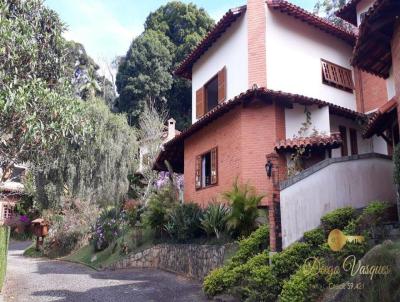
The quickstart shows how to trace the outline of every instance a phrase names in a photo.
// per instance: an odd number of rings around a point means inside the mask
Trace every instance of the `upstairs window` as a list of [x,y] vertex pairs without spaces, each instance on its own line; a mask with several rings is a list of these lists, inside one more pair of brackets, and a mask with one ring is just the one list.
[[210,111],[212,109],[218,105],[218,76],[216,76],[210,80],[204,87],[205,91],[205,102],[206,112]]
[[217,166],[217,148],[214,148],[200,155],[196,156],[195,179],[195,185],[196,189],[200,189],[208,187],[217,184],[218,174],[217,176],[218,171]]
[[196,118],[198,119],[218,105],[226,100],[226,68],[224,67],[203,86],[196,91]]
[[321,59],[322,73],[322,79],[324,84],[332,86],[352,93],[354,88],[352,76],[352,72],[351,70],[329,62]]

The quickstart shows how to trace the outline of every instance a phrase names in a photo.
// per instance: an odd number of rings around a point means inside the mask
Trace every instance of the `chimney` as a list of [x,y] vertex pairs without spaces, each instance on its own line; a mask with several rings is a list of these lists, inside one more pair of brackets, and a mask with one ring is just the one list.
[[247,3],[247,11],[246,9],[248,28],[248,88],[251,89],[256,85],[258,87],[267,87],[266,72],[266,0],[248,0]]
[[166,141],[168,141],[174,138],[176,134],[176,130],[175,126],[176,122],[173,118],[171,118],[167,121],[168,125],[168,133]]

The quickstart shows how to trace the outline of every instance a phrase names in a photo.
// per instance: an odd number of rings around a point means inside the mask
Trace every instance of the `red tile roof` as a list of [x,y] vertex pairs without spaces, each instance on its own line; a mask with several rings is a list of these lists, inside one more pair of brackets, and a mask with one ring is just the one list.
[[383,105],[375,112],[371,115],[368,123],[363,132],[363,137],[365,138],[369,138],[375,134],[378,134],[383,131],[387,129],[384,128],[389,120],[389,115],[393,110],[397,108],[398,104],[398,103],[395,97]]
[[356,39],[356,34],[336,25],[331,22],[297,6],[287,1],[283,0],[267,0],[268,6],[274,9],[278,10],[302,21],[323,31],[333,35],[353,45]]
[[366,120],[366,115],[328,102],[306,96],[261,88],[256,88],[254,89],[250,89],[232,99],[218,105],[207,113],[201,118],[175,138],[164,144],[164,152],[161,152],[156,161],[154,168],[157,170],[161,170],[165,169],[164,162],[165,159],[174,160],[171,164],[176,169],[176,172],[181,173],[183,172],[183,159],[181,160],[174,157],[174,153],[183,153],[183,140],[203,128],[216,119],[229,111],[238,105],[249,102],[255,98],[268,102],[272,102],[275,101],[283,106],[290,106],[295,103],[305,105],[317,105],[321,107],[328,106],[330,113],[352,119]]
[[353,51],[353,56],[351,60],[351,64],[358,67],[363,70],[384,78],[387,78],[392,64],[391,45],[391,41],[395,24],[400,16],[400,0],[376,0],[373,5],[369,8],[359,29],[359,35]]
[[213,28],[203,39],[196,47],[180,64],[174,73],[179,76],[189,79],[191,79],[191,70],[193,65],[219,38],[231,25],[235,21],[246,11],[246,5],[240,7],[229,10],[216,24]]
[[[231,25],[235,21],[246,11],[246,5],[229,10],[188,56],[180,63],[174,73],[179,76],[189,79],[191,79],[193,65],[219,38]],[[319,29],[335,36],[353,45],[355,42],[356,37],[355,33],[350,32],[318,16],[284,0],[268,0],[267,3],[269,7],[278,10]]]
[[340,133],[333,133],[330,135],[316,135],[308,137],[300,137],[291,139],[281,140],[276,143],[275,148],[278,152],[283,151],[290,151],[302,147],[308,148],[311,147],[316,147],[335,148],[339,147],[342,143],[342,139]]
[[356,8],[357,4],[362,0],[350,0],[349,2],[340,9],[334,13],[338,17],[339,17],[344,20],[349,22],[354,25],[357,26],[357,17]]

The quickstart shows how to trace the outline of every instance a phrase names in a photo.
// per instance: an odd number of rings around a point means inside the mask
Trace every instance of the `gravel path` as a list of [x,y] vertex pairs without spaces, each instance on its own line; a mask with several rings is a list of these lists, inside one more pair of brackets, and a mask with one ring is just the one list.
[[8,262],[6,282],[3,288],[3,297],[5,302],[68,301],[77,301],[81,302],[88,301],[131,301],[138,302],[165,301],[170,302],[177,301],[207,301],[201,291],[201,286],[196,282],[162,271],[154,270],[130,269],[98,272],[82,265],[61,261],[42,259],[30,259],[22,256],[23,250],[31,243],[21,242],[11,242],[8,257]]

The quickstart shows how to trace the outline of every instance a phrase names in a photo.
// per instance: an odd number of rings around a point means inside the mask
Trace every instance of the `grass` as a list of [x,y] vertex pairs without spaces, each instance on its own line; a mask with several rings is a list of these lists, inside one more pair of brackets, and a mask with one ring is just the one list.
[[0,293],[2,288],[6,273],[7,261],[7,257],[9,238],[9,227],[5,226],[1,226],[0,229]]
[[126,257],[126,255],[122,253],[121,248],[121,243],[125,240],[128,245],[129,251],[131,253],[136,253],[149,248],[154,245],[153,240],[153,233],[149,230],[145,230],[143,235],[143,239],[139,245],[136,245],[133,240],[130,239],[133,237],[132,231],[126,233],[124,237],[118,238],[117,241],[112,244],[104,250],[99,252],[95,252],[94,247],[90,244],[85,246],[81,248],[75,252],[61,259],[65,260],[78,263],[87,265],[95,269],[101,269],[106,267]]
[[23,252],[23,256],[27,257],[38,258],[43,257],[43,255],[42,251],[37,251],[36,249],[36,245],[35,243],[31,243],[33,244],[31,245]]

